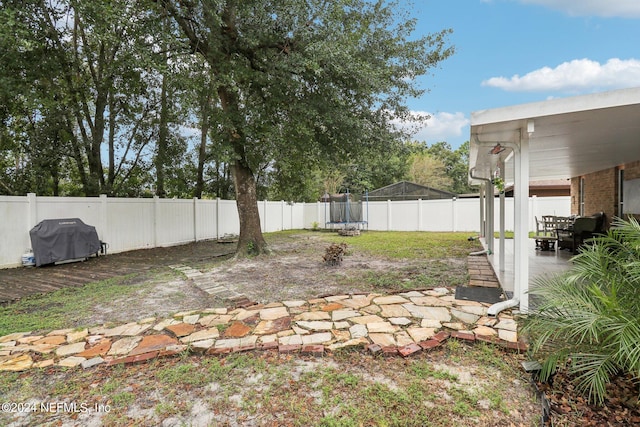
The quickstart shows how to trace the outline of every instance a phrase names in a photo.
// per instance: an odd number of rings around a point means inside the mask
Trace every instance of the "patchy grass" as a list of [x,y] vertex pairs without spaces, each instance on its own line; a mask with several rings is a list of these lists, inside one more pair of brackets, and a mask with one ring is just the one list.
[[[24,401],[26,396],[39,401],[55,400],[85,404],[90,408],[108,404],[110,412],[101,414],[103,425],[193,425],[394,426],[494,426],[499,418],[500,425],[534,426],[537,421],[535,399],[517,366],[517,358],[494,349],[496,356],[505,359],[502,368],[478,365],[475,360],[488,350],[482,346],[460,343],[411,358],[381,358],[354,351],[336,353],[335,357],[313,358],[283,356],[271,351],[229,355],[225,357],[201,356],[161,359],[149,363],[124,367],[99,367],[88,373],[78,370],[32,371],[20,374],[0,375],[0,389],[7,401]],[[22,419],[29,425],[39,425],[50,421],[51,414],[35,412]],[[85,424],[99,413],[79,414],[74,422]],[[460,364],[449,361],[451,354],[459,355]],[[0,414],[0,423],[6,422],[11,414]],[[465,379],[451,371],[469,372]]]
[[333,234],[319,233],[325,240],[333,242],[338,241],[345,241],[354,250],[364,251],[373,255],[396,259],[436,259],[466,257],[469,252],[479,249],[479,242],[468,241],[469,233],[412,232],[389,232],[367,231],[358,236],[344,238]]

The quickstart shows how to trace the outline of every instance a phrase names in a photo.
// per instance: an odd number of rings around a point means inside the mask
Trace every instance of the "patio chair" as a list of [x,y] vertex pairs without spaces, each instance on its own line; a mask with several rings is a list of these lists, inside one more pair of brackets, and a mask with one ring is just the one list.
[[536,249],[544,251],[554,250],[557,239],[557,222],[555,216],[542,216],[541,221],[535,216],[536,224],[536,232],[533,238],[535,239]]
[[575,254],[585,241],[599,234],[604,233],[605,223],[606,216],[603,211],[589,216],[581,217],[576,217],[570,225],[566,228],[558,229],[558,247],[562,249],[569,249]]

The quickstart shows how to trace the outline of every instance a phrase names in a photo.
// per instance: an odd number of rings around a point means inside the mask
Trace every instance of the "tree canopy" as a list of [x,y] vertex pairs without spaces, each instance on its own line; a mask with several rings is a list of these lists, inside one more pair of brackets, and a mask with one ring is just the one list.
[[257,198],[271,196],[288,200],[312,200],[325,190],[324,186],[342,176],[340,188],[366,189],[389,184],[407,174],[408,135],[392,125],[392,120],[410,120],[407,99],[425,94],[416,81],[452,54],[448,29],[422,37],[414,36],[415,24],[405,2],[357,0],[154,0],[92,2],[76,0],[0,1],[0,44],[4,49],[0,82],[2,100],[0,140],[0,192],[13,195],[31,191],[47,194],[199,196],[236,197],[241,225],[239,251],[264,250],[257,208]]

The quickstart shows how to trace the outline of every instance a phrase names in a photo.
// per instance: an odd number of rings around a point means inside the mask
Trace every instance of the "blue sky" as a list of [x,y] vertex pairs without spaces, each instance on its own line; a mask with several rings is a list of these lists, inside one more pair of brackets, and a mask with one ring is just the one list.
[[417,20],[417,35],[436,32],[448,27],[453,30],[450,40],[457,52],[420,81],[421,87],[430,90],[418,99],[409,100],[409,107],[416,112],[425,112],[431,115],[427,127],[418,132],[413,139],[430,144],[446,140],[454,149],[469,138],[469,114],[474,111],[622,88],[640,86],[640,0],[414,0],[413,15]]

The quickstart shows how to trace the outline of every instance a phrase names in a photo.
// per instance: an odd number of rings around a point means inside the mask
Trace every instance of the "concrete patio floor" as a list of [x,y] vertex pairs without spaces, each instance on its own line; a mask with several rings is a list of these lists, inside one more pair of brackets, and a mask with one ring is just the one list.
[[[529,257],[529,282],[530,290],[534,285],[535,279],[541,276],[546,276],[564,272],[568,270],[571,266],[570,259],[574,256],[569,250],[557,250],[543,251],[536,249],[534,239],[529,239],[528,251]],[[494,253],[488,256],[488,258],[494,269],[495,273],[502,288],[510,298],[513,294],[515,278],[514,271],[514,239],[505,239],[505,264],[503,270],[499,266],[500,248],[499,239],[494,239]]]

